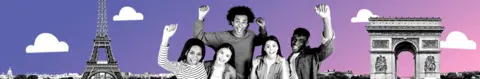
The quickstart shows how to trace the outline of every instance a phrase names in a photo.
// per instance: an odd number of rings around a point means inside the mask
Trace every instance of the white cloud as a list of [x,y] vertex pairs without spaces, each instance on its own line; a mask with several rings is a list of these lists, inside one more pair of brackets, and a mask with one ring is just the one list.
[[143,20],[144,18],[143,14],[135,11],[132,7],[128,6],[123,7],[120,11],[119,14],[114,16],[113,19],[115,21],[130,21]]
[[26,53],[45,53],[62,52],[68,52],[69,48],[68,44],[66,42],[62,41],[58,41],[58,39],[53,35],[49,33],[40,33],[35,40],[34,45],[28,45],[26,48]]
[[361,22],[369,22],[368,18],[369,19],[371,17],[378,17],[378,15],[374,15],[370,10],[366,9],[362,9],[358,11],[357,16],[352,18],[351,21],[352,23]]
[[465,36],[462,32],[456,31],[454,31],[450,33],[449,34],[446,39],[446,41],[441,41],[441,48],[445,48],[460,49],[465,49],[476,50],[476,45],[475,41],[471,40],[468,39],[466,35]]

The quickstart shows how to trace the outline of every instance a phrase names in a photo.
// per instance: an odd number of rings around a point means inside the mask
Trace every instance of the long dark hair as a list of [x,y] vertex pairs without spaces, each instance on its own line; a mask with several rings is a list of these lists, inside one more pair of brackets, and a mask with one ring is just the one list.
[[278,46],[277,55],[280,55],[278,56],[283,57],[281,53],[281,49],[280,44],[277,38],[278,37],[273,36],[269,36],[268,35],[267,40],[266,39],[262,46],[262,51],[261,56],[266,56],[267,54],[265,50],[265,46],[267,41],[272,40],[276,42]]
[[192,39],[187,40],[183,48],[179,58],[178,60],[179,62],[184,60],[188,58],[187,57],[186,55],[190,50],[192,46],[196,45],[200,47],[201,47],[202,56],[200,60],[198,61],[203,61],[203,60],[205,56],[205,44],[200,39],[194,38],[190,38]]
[[235,56],[235,52],[234,48],[231,44],[227,43],[225,43],[221,44],[218,48],[215,49],[214,59],[213,57],[213,62],[215,62],[217,58],[216,59],[218,51],[222,48],[228,48],[231,52],[232,53],[231,58],[228,60],[227,64],[229,64],[233,67],[235,67],[235,62],[234,64]]

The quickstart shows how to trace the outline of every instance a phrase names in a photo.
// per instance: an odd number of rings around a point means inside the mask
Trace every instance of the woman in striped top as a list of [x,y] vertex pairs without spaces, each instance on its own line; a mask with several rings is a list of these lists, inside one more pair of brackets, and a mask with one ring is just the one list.
[[174,34],[177,28],[178,24],[171,24],[165,26],[161,45],[158,57],[158,64],[165,69],[173,73],[177,78],[182,79],[188,79],[192,78],[199,79],[206,79],[207,77],[205,69],[203,62],[202,62],[205,55],[205,48],[204,44],[201,40],[193,38],[188,40],[185,44],[180,57],[177,61],[169,61],[168,58],[168,41],[170,37]]
[[259,56],[252,62],[253,66],[251,71],[253,72],[250,75],[250,79],[288,79],[289,77],[289,71],[288,64],[284,58],[282,57],[280,49],[280,45],[278,39],[274,36],[270,36],[266,39],[268,40],[263,44],[262,48],[262,52],[261,56]]

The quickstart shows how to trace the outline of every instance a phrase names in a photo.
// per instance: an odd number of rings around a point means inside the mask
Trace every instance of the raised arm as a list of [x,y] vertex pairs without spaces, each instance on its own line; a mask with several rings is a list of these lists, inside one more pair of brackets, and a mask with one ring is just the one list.
[[180,64],[177,62],[173,62],[168,60],[168,42],[170,38],[175,32],[178,24],[169,24],[171,25],[166,25],[164,29],[163,36],[161,44],[160,49],[158,56],[158,64],[165,69],[171,72],[175,72],[174,73],[180,69],[179,66]]
[[332,28],[331,22],[330,9],[328,5],[324,4],[319,4],[321,5],[317,5],[315,8],[317,9],[315,9],[317,13],[317,14],[321,16],[324,22],[324,27],[323,36],[328,39],[328,40],[326,40],[322,41],[322,44],[326,42],[327,41],[330,39],[333,39],[334,33],[333,29]]
[[252,61],[252,65],[251,72],[249,78],[250,79],[257,79],[258,78],[256,70],[258,66],[260,63],[260,59],[255,59]]
[[193,30],[194,39],[195,38],[197,38],[201,40],[207,45],[215,47],[218,47],[221,43],[220,32],[204,32],[204,18],[208,12],[209,10],[209,6],[201,6],[199,9],[199,15],[198,19],[195,23]]
[[254,40],[254,44],[255,46],[259,46],[263,45],[263,42],[264,44],[268,36],[265,25],[265,21],[262,17],[258,17],[256,21],[258,26],[259,26],[259,34],[255,36],[253,42]]
[[332,28],[331,21],[330,10],[328,5],[324,4],[320,4],[315,7],[316,13],[321,16],[324,22],[324,30],[322,34],[322,44],[317,48],[315,48],[312,50],[316,52],[316,57],[318,61],[322,61],[328,57],[329,56],[330,56],[333,51],[333,41],[335,37],[334,32]]

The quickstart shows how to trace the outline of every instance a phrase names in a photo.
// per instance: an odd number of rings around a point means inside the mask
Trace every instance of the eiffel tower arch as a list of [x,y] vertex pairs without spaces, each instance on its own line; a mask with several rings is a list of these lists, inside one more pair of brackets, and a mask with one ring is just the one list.
[[414,66],[415,70],[414,75],[414,79],[418,79],[431,78],[440,79],[440,37],[442,32],[444,28],[441,24],[441,18],[417,17],[377,17],[369,19],[369,23],[366,28],[370,36],[370,44],[371,70],[370,79],[397,79],[397,61],[399,52],[407,51],[413,54],[414,58]]
[[[87,62],[87,66],[82,76],[82,79],[93,79],[91,78],[101,77],[109,79],[123,79],[119,69],[117,61],[114,58],[112,51],[111,44],[111,40],[108,36],[106,12],[106,0],[99,0],[98,14],[96,35],[94,40],[94,45],[92,53],[90,58]],[[98,61],[98,53],[99,49],[105,49],[106,51],[107,57],[107,61],[105,62]]]

